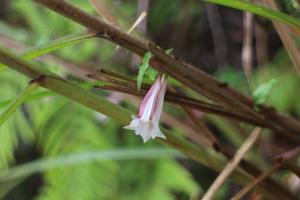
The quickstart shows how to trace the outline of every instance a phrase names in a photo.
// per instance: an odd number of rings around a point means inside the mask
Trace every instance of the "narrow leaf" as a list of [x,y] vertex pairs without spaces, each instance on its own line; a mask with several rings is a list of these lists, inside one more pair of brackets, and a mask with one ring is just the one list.
[[[151,68],[148,67],[145,71],[145,75],[152,81],[154,81],[156,78],[158,74],[158,71],[156,69],[152,68]],[[169,54],[173,51],[172,47],[171,49],[167,49],[165,52],[168,54]]]
[[150,80],[153,81],[154,81],[158,74],[157,70],[156,70],[153,68],[148,68],[145,72],[145,73],[147,76],[147,78],[148,76]]

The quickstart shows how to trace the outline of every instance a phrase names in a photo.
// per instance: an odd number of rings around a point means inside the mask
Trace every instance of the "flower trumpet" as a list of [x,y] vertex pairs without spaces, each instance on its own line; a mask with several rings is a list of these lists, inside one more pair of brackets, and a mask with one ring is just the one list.
[[145,142],[152,138],[158,137],[166,139],[165,135],[161,131],[159,127],[159,121],[161,114],[163,106],[163,102],[166,90],[167,84],[167,76],[163,73],[159,73],[155,81],[141,103],[138,116],[132,116],[132,120],[130,125],[123,127],[127,129],[134,130],[136,135],[140,135],[143,139],[144,143]]

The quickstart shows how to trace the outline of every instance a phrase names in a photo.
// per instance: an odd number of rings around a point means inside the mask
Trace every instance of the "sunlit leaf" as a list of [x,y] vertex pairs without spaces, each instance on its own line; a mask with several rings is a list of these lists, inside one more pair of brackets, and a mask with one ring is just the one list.
[[157,70],[156,70],[153,68],[149,68],[145,71],[145,75],[152,81],[154,81],[158,74]]
[[252,94],[254,102],[256,103],[254,104],[261,104],[265,102],[268,96],[269,95],[274,84],[278,82],[278,79],[271,79],[270,81],[266,83],[261,85],[253,91],[253,94]]

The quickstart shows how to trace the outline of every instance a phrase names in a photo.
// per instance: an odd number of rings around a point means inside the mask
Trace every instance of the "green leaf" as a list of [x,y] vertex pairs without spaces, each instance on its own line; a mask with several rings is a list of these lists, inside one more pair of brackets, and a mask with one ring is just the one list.
[[[152,55],[151,55],[148,61],[147,64],[145,64],[145,60],[146,62],[147,60],[146,61],[144,56],[143,65],[141,66],[146,67],[144,68],[142,73],[146,75],[151,81],[154,81],[156,79],[158,72],[158,71],[153,68],[149,68],[149,63],[148,65],[150,58],[151,60]],[[169,54],[174,50],[172,48],[165,51],[168,55]],[[138,85],[138,89],[140,89],[140,88],[139,84],[141,85],[142,81],[142,80],[141,81],[141,82],[137,84]],[[144,77],[140,78],[141,79],[143,79],[143,78]],[[138,77],[138,81],[140,81],[139,79]],[[144,64],[146,65],[145,66],[144,66],[143,66]],[[143,76],[142,74],[141,76]],[[146,57],[146,54],[145,55]]]
[[30,83],[16,100],[16,101],[11,104],[2,114],[0,117],[0,127],[15,111],[28,97],[32,92],[36,90],[39,86],[37,83]]
[[275,20],[283,23],[300,27],[300,21],[296,18],[288,15],[281,12],[270,9],[263,6],[240,0],[202,0],[209,3],[212,3],[229,7],[241,10],[250,12],[267,18],[271,20]]
[[274,84],[278,82],[278,79],[273,79],[268,82],[259,86],[259,87],[254,90],[252,95],[253,97],[253,99],[256,105],[259,104],[261,104],[265,102]]
[[149,62],[151,58],[153,55],[149,52],[147,52],[144,56],[143,61],[139,68],[139,71],[137,79],[137,86],[138,90],[140,90],[142,83],[144,75],[146,71],[149,67]]
[[155,80],[158,74],[158,71],[152,68],[148,68],[145,73],[150,80],[153,81]]

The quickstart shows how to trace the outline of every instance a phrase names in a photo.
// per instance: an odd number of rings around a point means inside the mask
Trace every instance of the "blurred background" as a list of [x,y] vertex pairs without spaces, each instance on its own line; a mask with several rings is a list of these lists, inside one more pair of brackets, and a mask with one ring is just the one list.
[[[89,109],[46,90],[40,89],[0,128],[0,170],[13,169],[17,178],[8,180],[2,179],[0,174],[0,198],[8,200],[35,199],[45,200],[50,199],[70,199],[74,200],[105,199],[183,200],[198,199],[214,180],[217,173],[186,158],[179,153],[154,141],[143,144],[141,139],[106,117]],[[173,53],[249,96],[255,88],[271,80],[277,80],[266,100],[266,104],[273,106],[279,111],[290,114],[297,118],[300,116],[299,92],[297,92],[300,85],[288,56],[271,22],[255,15],[247,33],[252,33],[250,44],[252,55],[249,76],[245,75],[245,65],[241,55],[245,44],[245,16],[243,12],[194,0],[101,0],[105,10],[114,18],[116,26],[126,32],[143,11],[149,13],[146,17],[131,34],[154,41],[164,49],[173,49]],[[33,47],[37,47],[59,38],[82,31],[84,28],[27,0],[0,0],[0,44],[20,54]],[[46,68],[88,88],[86,74],[100,67],[136,77],[140,60],[122,48],[116,50],[116,45],[98,38],[92,38],[61,49],[38,59]],[[201,118],[210,131],[225,143],[237,148],[246,137],[252,127],[222,118],[198,112],[197,116]],[[0,112],[24,89],[29,79],[9,69],[3,69],[0,73]],[[291,145],[282,140],[278,143],[278,139],[266,133],[255,150],[247,158],[263,168],[270,164],[268,159]],[[162,126],[173,130],[180,135],[184,131],[189,139],[196,131],[189,119],[175,106],[166,103]],[[110,100],[136,112],[139,102],[137,98],[117,93],[97,90],[95,92],[105,96]],[[242,187],[228,180],[217,195],[217,199],[227,199]],[[279,1],[282,11],[297,17],[299,13],[299,6],[295,0]],[[297,191],[297,178],[284,171],[275,175],[287,184],[291,182],[293,189]],[[95,15],[100,15],[89,1],[70,0],[70,2]],[[51,163],[41,162],[46,158],[53,159]]]

